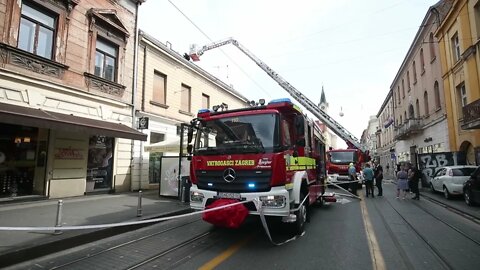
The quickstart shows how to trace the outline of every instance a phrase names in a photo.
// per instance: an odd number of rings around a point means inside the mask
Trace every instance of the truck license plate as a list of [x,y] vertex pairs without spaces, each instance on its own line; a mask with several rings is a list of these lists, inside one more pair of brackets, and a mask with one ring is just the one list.
[[241,195],[238,193],[219,192],[218,193],[218,197],[220,198],[237,199],[241,199]]

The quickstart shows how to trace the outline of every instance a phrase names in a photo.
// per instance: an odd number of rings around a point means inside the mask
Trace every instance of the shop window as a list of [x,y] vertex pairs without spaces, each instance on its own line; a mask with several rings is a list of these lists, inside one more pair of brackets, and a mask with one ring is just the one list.
[[110,137],[100,136],[92,136],[89,140],[88,160],[87,167],[87,186],[86,191],[89,192],[97,190],[108,190],[112,188],[113,170],[113,163],[114,159],[113,155],[114,151],[113,147],[114,143],[114,138]]
[[36,128],[16,125],[0,124],[0,130],[2,130],[2,135],[0,138],[0,197],[12,197],[28,195],[33,195],[33,187],[35,173],[45,172],[41,170],[36,171],[36,167],[45,167],[45,162],[46,152],[42,153],[37,152],[37,149],[46,151],[45,142],[39,148],[38,137],[38,129]]

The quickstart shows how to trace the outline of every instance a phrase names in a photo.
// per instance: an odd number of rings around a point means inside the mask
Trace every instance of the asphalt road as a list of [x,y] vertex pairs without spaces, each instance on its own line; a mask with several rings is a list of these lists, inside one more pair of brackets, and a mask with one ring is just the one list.
[[[476,269],[480,263],[480,225],[428,200],[423,199],[419,201],[395,199],[393,184],[385,184],[384,197],[366,198],[359,200],[348,198],[341,202],[313,209],[310,223],[307,224],[305,234],[297,239],[280,246],[273,245],[266,235],[258,218],[251,218],[238,230],[217,229],[197,217],[187,218],[159,224],[44,257],[18,265],[12,266],[11,269],[357,269]],[[281,242],[292,236],[284,231],[284,225],[274,222],[269,222],[272,236],[275,242]]]

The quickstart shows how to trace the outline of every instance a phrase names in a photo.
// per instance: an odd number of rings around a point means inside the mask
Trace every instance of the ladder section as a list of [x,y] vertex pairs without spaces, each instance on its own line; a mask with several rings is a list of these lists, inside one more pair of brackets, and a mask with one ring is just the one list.
[[[336,121],[298,90],[289,83],[262,61],[237,41],[236,39],[230,38],[225,40],[204,46],[198,52],[191,52],[192,59],[198,59],[205,51],[229,44],[233,44],[235,46],[253,61],[273,79],[296,100],[303,106],[320,120],[337,135],[345,141],[349,147],[354,147],[363,151],[365,150],[356,137]],[[195,50],[193,46],[191,50]]]

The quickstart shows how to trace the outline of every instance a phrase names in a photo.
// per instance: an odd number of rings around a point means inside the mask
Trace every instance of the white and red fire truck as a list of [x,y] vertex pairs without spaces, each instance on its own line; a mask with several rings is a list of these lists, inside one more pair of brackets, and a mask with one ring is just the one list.
[[[197,129],[195,144],[189,147],[191,156],[190,178],[193,184],[191,190],[191,208],[201,210],[227,198],[236,201],[250,199],[259,199],[262,203],[265,215],[282,217],[282,221],[295,223],[296,233],[302,233],[311,203],[336,200],[332,194],[323,195],[325,184],[325,144],[320,134],[319,128],[301,112],[300,108],[294,105],[289,99],[272,101],[268,104],[252,108],[235,110],[223,112],[201,111],[193,124]],[[262,61],[233,38],[227,39],[204,46],[199,49],[194,46],[187,58],[197,61],[205,51],[229,44],[234,45],[261,68],[298,102],[337,135],[358,149],[364,150],[358,139]],[[217,146],[216,142],[217,131],[221,134],[220,139],[227,131],[227,146]],[[258,214],[258,211],[247,204],[251,214]],[[193,132],[192,128],[189,132],[191,139]]]
[[[325,142],[317,126],[303,114],[300,108],[287,99],[280,99],[252,107],[226,111],[217,111],[203,110],[198,113],[198,117],[192,123],[197,131],[192,151],[190,174],[192,185],[190,192],[190,204],[193,209],[202,210],[219,199],[248,200],[257,199],[262,204],[264,216],[281,216],[284,222],[292,222],[295,233],[301,233],[310,210],[310,206],[315,203],[322,203],[325,198],[330,201],[336,200],[332,195],[325,196],[325,167]],[[243,205],[251,214],[259,214],[253,202]]]

